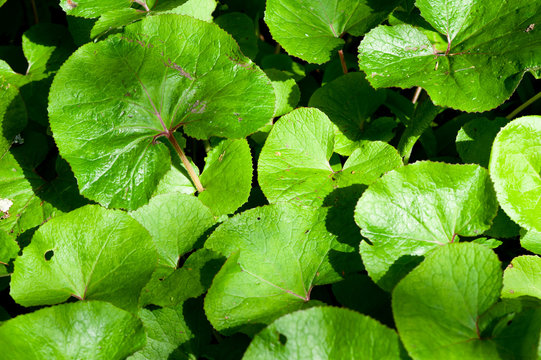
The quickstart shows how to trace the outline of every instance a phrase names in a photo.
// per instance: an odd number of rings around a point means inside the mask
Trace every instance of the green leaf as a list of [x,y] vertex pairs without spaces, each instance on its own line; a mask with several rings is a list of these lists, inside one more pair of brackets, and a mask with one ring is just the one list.
[[406,124],[406,129],[403,133],[397,148],[405,163],[408,163],[414,146],[416,143],[430,126],[435,118],[443,109],[434,105],[428,98],[427,100],[417,104],[417,105],[410,119]]
[[4,357],[14,360],[43,359],[86,359],[121,360],[141,348],[145,342],[145,334],[140,320],[131,314],[108,303],[95,301],[65,304],[41,309],[29,314],[21,315],[0,325],[0,346]]
[[89,18],[96,18],[108,12],[128,8],[132,5],[133,0],[61,0],[60,5],[67,15]]
[[63,216],[52,219],[37,230],[30,245],[24,249],[23,255],[17,258],[11,284],[11,296],[22,306],[46,305],[60,303],[72,296],[82,300],[91,299],[108,301],[120,307],[132,311],[136,309],[140,292],[149,279],[156,266],[157,254],[149,234],[139,223],[122,211],[107,210],[96,205],[88,205]]
[[373,89],[360,72],[352,72],[337,78],[314,92],[309,101],[309,106],[317,108],[324,112],[334,125],[335,140],[334,151],[340,154],[349,156],[360,144],[364,140],[378,140],[385,141],[390,140],[389,136],[396,124],[386,123],[389,127],[385,131],[377,132],[373,130],[380,125],[370,117],[385,102],[386,92],[381,90],[377,91]]
[[7,265],[11,259],[16,258],[19,251],[19,247],[16,241],[4,231],[0,230],[0,265]]
[[186,134],[198,138],[217,136],[240,138],[254,132],[271,118],[274,110],[273,89],[267,77],[248,59],[243,56],[234,40],[215,25],[178,15],[162,15],[149,17],[139,22],[126,26],[122,32],[97,43],[87,44],[79,48],[62,67],[52,83],[49,110],[51,128],[60,153],[71,165],[83,195],[108,207],[121,207],[133,210],[147,202],[159,181],[171,167],[169,151],[163,143],[154,141],[159,136],[172,136],[172,131],[183,125]]
[[539,255],[541,255],[541,233],[531,230],[526,232],[523,228],[520,233],[521,236],[520,240],[521,246],[530,251]]
[[202,301],[195,300],[182,303],[174,307],[165,307],[152,310],[144,308],[139,311],[139,316],[143,322],[147,338],[146,344],[144,348],[129,357],[128,360],[140,360],[173,359],[184,360],[197,358],[198,354],[197,343],[200,342],[206,343],[210,342],[211,334],[211,326],[205,318],[202,309]]
[[49,89],[52,81],[52,77],[74,49],[73,41],[65,27],[59,25],[47,23],[40,23],[32,27],[23,34],[22,41],[22,48],[28,64],[24,74],[20,74],[13,71],[9,65],[0,61],[0,78],[5,77],[9,83],[15,85],[19,88],[22,98],[27,105],[28,117],[43,126],[48,126],[48,121],[47,108]]
[[482,338],[478,318],[498,300],[501,289],[501,279],[502,273],[497,256],[489,249],[481,245],[465,243],[440,247],[431,254],[416,268],[409,273],[395,288],[392,295],[392,306],[396,325],[402,341],[409,354],[415,359],[499,359],[498,352],[492,340]]
[[156,269],[151,279],[143,290],[139,302],[141,307],[150,304],[166,307],[167,306],[174,306],[190,298],[194,298],[199,296],[206,292],[210,286],[213,278],[220,269],[225,261],[223,256],[207,249],[199,249],[189,256],[184,263],[181,268],[171,271],[171,269],[161,268]]
[[362,230],[362,234],[369,239],[372,245],[362,241],[360,250],[364,265],[372,279],[384,289],[391,290],[398,280],[407,272],[402,267],[411,268],[416,265],[421,256],[433,249],[454,241],[456,236],[475,236],[480,235],[489,228],[498,208],[496,199],[489,176],[486,170],[477,165],[456,165],[428,162],[417,162],[386,174],[367,189],[359,200],[355,212],[355,220]]
[[[209,208],[215,216],[226,214],[231,214],[247,201],[251,190],[253,168],[252,167],[252,158],[249,145],[246,139],[240,140],[225,140],[221,142],[208,153],[205,159],[205,167],[201,175],[200,179],[205,190],[199,194],[199,200]],[[239,114],[239,121],[244,121]]]
[[333,169],[329,161],[333,152],[334,144],[334,129],[332,124],[324,113],[319,110],[311,108],[297,109],[281,118],[273,127],[260,154],[258,166],[258,180],[262,190],[271,203],[280,202],[291,202],[304,205],[319,206],[323,203],[325,197],[336,188],[349,186],[353,184],[370,184],[386,172],[398,167],[402,164],[397,152],[392,146],[379,142],[364,142],[357,150],[353,152],[341,171]]
[[456,149],[464,163],[475,163],[487,168],[489,163],[491,148],[495,138],[500,129],[507,124],[508,120],[504,118],[498,118],[491,120],[482,117],[470,121],[463,126],[458,133],[456,140]]
[[488,238],[483,237],[475,239],[471,242],[483,245],[489,248],[494,249],[500,246],[503,242],[499,240],[491,238]]
[[121,8],[123,9],[114,10],[106,12],[102,15],[99,18],[91,29],[90,36],[92,39],[104,34],[105,33],[114,29],[119,28],[123,26],[145,17],[146,13],[133,8]]
[[541,299],[541,258],[538,256],[520,256],[513,259],[505,271],[503,281],[504,286],[502,290],[501,296],[507,298],[514,298],[522,296],[531,296]]
[[171,193],[163,195],[159,195],[152,198],[148,204],[129,214],[149,231],[158,253],[158,265],[175,269],[181,256],[192,250],[196,243],[215,222],[210,210],[202,204],[200,200],[193,196],[176,193]]
[[508,239],[517,237],[519,235],[520,227],[508,217],[504,211],[500,207],[496,216],[490,229],[486,231],[483,235],[484,235],[500,239]]
[[331,307],[317,307],[282,316],[255,336],[242,359],[281,359],[285,360],[294,359],[308,359],[312,358],[323,359],[398,359],[400,351],[400,342],[396,333],[373,319],[350,310]]
[[439,38],[429,38],[423,28],[402,24],[390,27],[382,25],[367,33],[359,47],[359,66],[374,87],[396,87],[405,88],[420,86],[427,90],[435,105],[449,107],[471,112],[489,110],[498,106],[508,99],[517,87],[525,72],[540,67],[541,32],[533,27],[541,21],[541,3],[525,0],[494,3],[483,1],[441,0],[435,1],[421,0],[416,3],[422,15],[439,33]]
[[510,218],[524,228],[541,232],[541,150],[541,116],[528,116],[514,120],[504,127],[497,135],[492,147],[489,169],[500,205]]
[[[0,199],[8,210],[4,211],[0,214],[0,229],[14,236],[17,236],[27,230],[41,224],[53,215],[54,210],[51,205],[38,197],[34,189],[38,189],[45,186],[45,181],[30,168],[21,166],[18,162],[23,162],[15,158],[11,151],[0,157]],[[39,146],[33,148],[33,151],[42,151]],[[36,142],[31,145],[36,146]]]
[[254,23],[250,17],[243,13],[237,12],[231,12],[219,16],[213,21],[223,29],[233,36],[239,45],[240,48],[245,55],[253,60],[255,60],[258,50],[257,40]]
[[341,38],[346,32],[355,36],[360,36],[386,18],[399,2],[395,0],[384,0],[376,2],[365,0],[360,1],[352,0],[336,0],[321,2],[294,0],[268,0],[265,15],[265,20],[274,39],[291,55],[298,57],[311,63],[321,64],[329,60],[333,51],[342,46],[345,42]]
[[[210,22],[212,21],[212,14],[216,8],[217,2],[216,0],[172,0],[171,3],[181,4],[165,12],[181,15],[186,15],[203,21]],[[154,10],[162,10],[161,5],[168,2],[159,1],[161,2],[157,2],[156,7],[154,7]]]
[[16,87],[3,79],[0,74],[0,159],[9,150],[16,135],[20,133],[23,130],[27,123],[27,118],[26,107],[17,87]]
[[229,258],[214,279],[205,299],[205,310],[207,317],[216,329],[225,334],[234,332],[242,326],[243,331],[252,332],[261,328],[261,324],[267,324],[282,315],[312,305],[309,293],[319,278],[328,275],[321,272],[322,264],[326,261],[334,238],[325,228],[325,213],[286,204],[266,206],[249,210],[228,220],[218,227],[206,242],[205,246]]
[[274,116],[276,117],[281,116],[295,109],[300,99],[300,90],[294,78],[283,71],[275,69],[267,69],[265,72],[271,81],[275,92],[276,97],[275,112]]

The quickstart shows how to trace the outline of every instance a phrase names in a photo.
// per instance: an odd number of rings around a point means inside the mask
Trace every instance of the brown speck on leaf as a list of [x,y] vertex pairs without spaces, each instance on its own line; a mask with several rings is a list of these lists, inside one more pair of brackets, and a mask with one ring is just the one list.
[[512,290],[509,290],[510,295],[511,294],[514,294],[514,290],[510,289]]
[[78,5],[78,3],[75,3],[75,2],[71,0],[67,0],[66,3],[68,8],[71,10],[75,9]]
[[510,263],[507,267],[508,269],[513,268],[513,265],[511,264]]
[[222,161],[225,154],[225,150],[219,157],[218,161],[219,160],[220,163]]

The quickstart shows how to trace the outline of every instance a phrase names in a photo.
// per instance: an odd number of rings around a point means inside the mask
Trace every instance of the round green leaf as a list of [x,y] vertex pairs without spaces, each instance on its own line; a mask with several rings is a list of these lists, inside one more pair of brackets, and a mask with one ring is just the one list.
[[46,305],[60,303],[72,296],[82,300],[89,299],[104,300],[129,310],[136,310],[140,291],[148,281],[156,266],[157,258],[155,247],[149,234],[140,224],[124,212],[113,210],[108,210],[96,205],[87,205],[62,216],[52,219],[39,228],[34,235],[30,244],[17,259],[12,277],[10,295],[22,306]]
[[333,126],[327,116],[318,109],[308,108],[303,108],[295,110],[281,118],[273,127],[260,154],[258,166],[258,180],[263,192],[271,203],[280,202],[291,202],[304,205],[320,206],[327,195],[337,188],[349,186],[353,184],[369,184],[378,178],[384,173],[402,165],[401,159],[395,149],[390,145],[379,142],[365,142],[355,151],[351,155],[344,165],[343,170],[336,170],[331,166],[330,161],[334,146],[334,131]]
[[392,330],[369,317],[347,309],[330,307],[317,307],[295,312],[279,318],[254,337],[243,358],[244,360],[277,359],[290,360],[299,359],[364,359],[369,360],[398,359],[400,343],[397,334]]
[[[470,112],[478,112],[492,109],[500,105],[512,95],[526,71],[539,68],[541,64],[541,32],[534,26],[541,21],[541,3],[528,0],[520,0],[501,2],[496,5],[488,1],[472,1],[424,0],[415,2],[423,16],[439,33],[437,37],[429,38],[422,28],[402,23],[391,27],[382,25],[367,33],[359,47],[359,67],[367,74],[367,78],[374,87],[396,87],[405,88],[420,86],[426,89],[435,105],[450,107]],[[445,39],[442,47],[441,39]]]
[[[374,127],[381,124],[371,121],[370,116],[384,103],[386,96],[386,92],[381,90],[377,91],[373,89],[360,72],[354,72],[341,76],[315,91],[310,99],[309,106],[318,108],[326,114],[334,125],[335,139],[335,146],[334,151],[342,155],[350,155],[359,145],[362,140],[380,140],[385,141],[389,140],[389,131],[375,131]],[[391,138],[392,130],[396,125],[395,121],[389,123]]]
[[507,298],[513,298],[523,296],[531,296],[541,299],[541,258],[538,256],[520,256],[513,259],[510,264],[504,272],[503,287],[501,296]]
[[457,165],[429,162],[417,162],[386,174],[366,190],[360,198],[355,211],[355,221],[362,230],[362,234],[370,240],[372,245],[362,241],[360,250],[364,265],[372,279],[384,289],[391,290],[396,283],[406,272],[403,267],[410,268],[416,265],[423,254],[442,245],[455,241],[456,236],[475,236],[480,235],[489,228],[498,208],[496,199],[487,170],[477,165]]
[[60,69],[51,87],[49,110],[51,129],[61,154],[71,165],[83,195],[106,206],[134,209],[146,203],[156,188],[158,182],[170,168],[171,161],[167,147],[155,138],[170,135],[181,125],[187,135],[199,138],[214,136],[241,138],[255,131],[272,117],[274,110],[273,88],[265,74],[248,59],[243,56],[234,40],[216,25],[178,15],[162,15],[150,17],[125,27],[122,32],[97,43],[90,43],[80,47]]
[[327,276],[322,271],[322,264],[326,262],[334,237],[325,229],[325,213],[286,204],[280,204],[251,209],[226,221],[216,229],[206,242],[205,246],[229,258],[214,279],[205,299],[205,311],[209,320],[218,331],[230,333],[242,326],[254,330],[260,329],[262,324],[267,324],[282,315],[311,305],[310,293],[318,278]]
[[511,219],[526,229],[541,232],[541,120],[541,116],[528,116],[514,120],[503,128],[497,135],[492,147],[489,169],[500,205]]
[[253,171],[252,164],[252,158],[249,145],[246,139],[239,140],[225,140],[221,142],[209,152],[205,160],[205,167],[200,178],[202,185],[206,189],[197,196],[201,202],[210,208],[213,214],[216,216],[233,213],[235,211],[248,200],[251,188]]
[[341,38],[346,32],[356,36],[361,35],[384,20],[399,2],[395,0],[382,0],[377,2],[366,0],[328,0],[323,2],[312,0],[308,1],[298,0],[268,0],[265,15],[265,20],[274,39],[290,54],[312,63],[322,64],[330,59],[332,51],[345,43]]
[[502,285],[501,280],[502,274],[501,265],[495,253],[483,245],[465,243],[463,244],[452,244],[438,248],[396,286],[392,295],[392,307],[397,329],[401,339],[409,354],[415,359],[447,359],[500,359],[495,345],[492,341],[481,337],[483,329],[479,327],[479,318],[498,300]]
[[95,301],[65,304],[42,309],[29,314],[21,315],[0,325],[0,346],[3,358],[15,360],[48,359],[86,359],[121,360],[141,348],[145,343],[145,334],[141,321],[131,314],[108,303]]
[[146,228],[150,234],[158,252],[158,264],[165,267],[176,268],[180,257],[193,249],[195,244],[215,222],[210,210],[202,204],[200,200],[193,196],[179,193],[170,193],[153,197],[148,204],[129,214]]

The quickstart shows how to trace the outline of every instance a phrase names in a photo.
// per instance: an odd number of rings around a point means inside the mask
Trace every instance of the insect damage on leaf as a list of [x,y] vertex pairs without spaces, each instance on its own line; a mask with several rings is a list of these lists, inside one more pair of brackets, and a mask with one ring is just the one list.
[[5,219],[10,217],[9,210],[13,204],[13,201],[9,199],[0,199],[0,219]]

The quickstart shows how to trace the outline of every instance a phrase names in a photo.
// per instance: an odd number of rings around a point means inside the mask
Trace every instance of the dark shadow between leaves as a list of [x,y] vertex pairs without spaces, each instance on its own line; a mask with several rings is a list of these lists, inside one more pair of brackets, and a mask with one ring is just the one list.
[[393,263],[384,276],[379,279],[377,283],[381,288],[386,289],[392,290],[400,280],[406,276],[410,272],[424,260],[424,256],[403,255]]
[[336,236],[336,239],[339,244],[344,244],[354,249],[353,251],[343,252],[335,249],[331,249],[328,255],[330,264],[337,273],[343,276],[348,273],[364,270],[359,252],[359,245],[363,238],[357,225],[354,220],[354,211],[358,200],[367,187],[366,185],[356,184],[348,187],[336,189],[326,196],[323,203],[323,207],[328,207],[328,210],[325,221],[327,231]]

